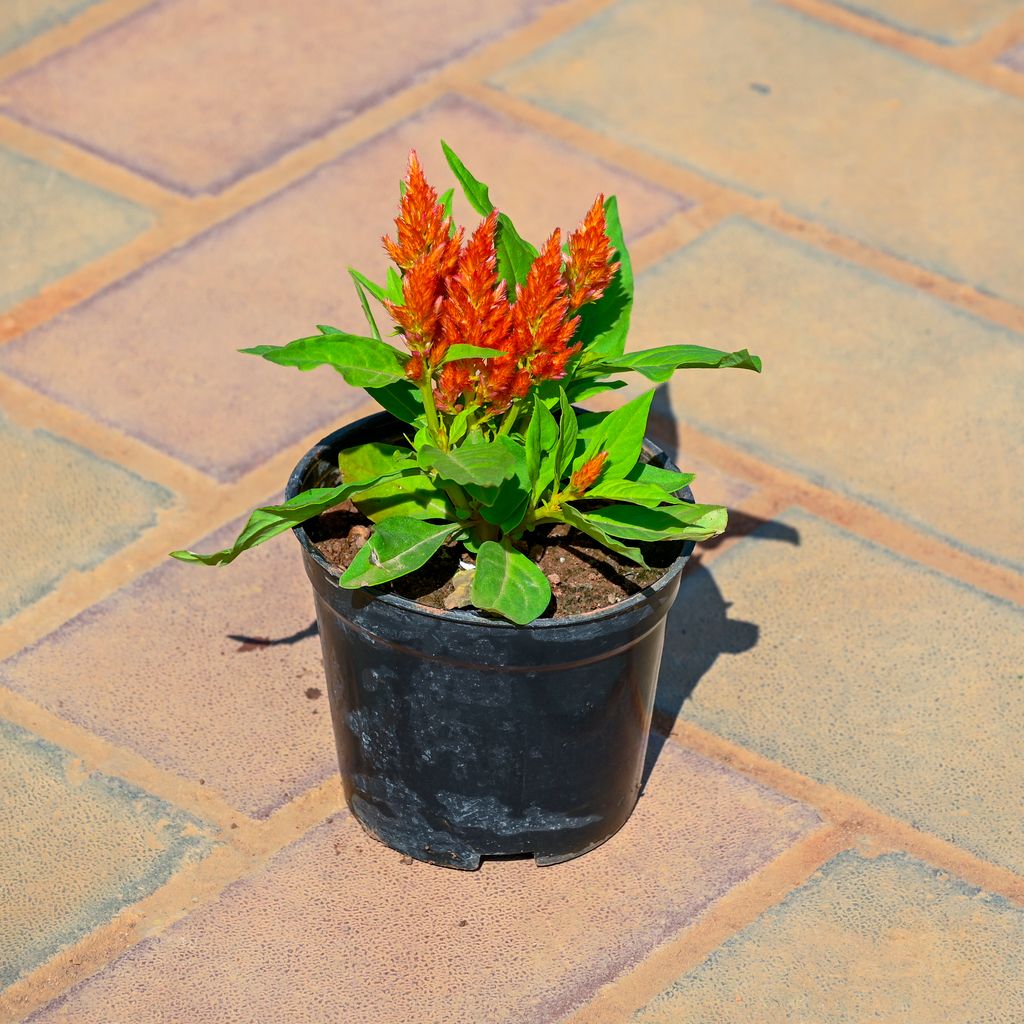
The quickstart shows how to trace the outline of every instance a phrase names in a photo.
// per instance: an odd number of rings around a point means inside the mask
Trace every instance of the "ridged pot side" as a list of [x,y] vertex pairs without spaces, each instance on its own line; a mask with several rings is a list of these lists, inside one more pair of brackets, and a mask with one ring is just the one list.
[[[626,822],[638,798],[668,610],[674,601],[691,543],[655,584],[609,608],[571,618],[540,620],[523,628],[469,611],[440,611],[376,589],[345,591],[302,527],[295,528],[313,589],[345,800],[369,834],[416,860],[466,869],[478,868],[481,856],[532,853],[540,865],[571,859],[603,843]],[[385,412],[346,426],[324,439],[303,458],[289,480],[287,495],[338,483],[337,452],[353,445],[399,438],[404,426]],[[653,464],[676,469],[656,446],[645,441],[645,455]]]

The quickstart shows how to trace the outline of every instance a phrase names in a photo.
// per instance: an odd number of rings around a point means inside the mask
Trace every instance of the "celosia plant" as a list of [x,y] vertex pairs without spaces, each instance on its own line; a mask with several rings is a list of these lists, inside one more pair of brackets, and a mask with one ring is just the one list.
[[[338,582],[350,589],[383,584],[421,568],[445,542],[460,542],[474,561],[468,591],[472,605],[524,625],[543,613],[551,600],[549,580],[525,552],[531,531],[545,524],[565,523],[620,555],[644,566],[638,542],[709,539],[726,528],[725,508],[684,502],[676,495],[693,477],[643,463],[641,450],[653,389],[609,413],[577,416],[574,403],[624,384],[615,376],[632,370],[659,384],[683,367],[760,369],[760,360],[745,350],[729,353],[693,345],[672,345],[626,354],[625,345],[633,297],[633,277],[614,198],[598,197],[564,247],[557,228],[539,250],[522,239],[506,215],[495,210],[485,187],[442,142],[447,161],[472,207],[484,218],[468,238],[451,220],[451,189],[441,197],[427,182],[415,154],[411,153],[394,234],[382,240],[392,263],[384,286],[350,270],[371,336],[348,334],[330,327],[281,347],[263,345],[242,351],[302,370],[331,365],[352,385],[363,388],[407,427],[407,446],[370,442],[339,454],[340,485],[304,491],[284,504],[257,509],[231,548],[209,555],[177,550],[175,558],[215,565],[349,499],[375,524],[372,534]],[[372,295],[389,315],[404,349],[385,342],[369,303]]]

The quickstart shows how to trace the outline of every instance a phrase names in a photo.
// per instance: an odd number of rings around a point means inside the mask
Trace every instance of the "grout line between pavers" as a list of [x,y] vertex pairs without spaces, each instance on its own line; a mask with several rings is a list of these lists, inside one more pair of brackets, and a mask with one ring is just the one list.
[[564,1020],[562,1024],[621,1024],[683,974],[697,966],[725,941],[748,926],[792,891],[800,887],[818,870],[837,855],[852,846],[854,838],[846,822],[827,824],[795,843],[756,873],[731,889],[704,912],[697,921],[657,948],[632,970],[601,987],[591,1001]]
[[950,842],[882,812],[860,798],[815,780],[751,750],[708,731],[689,721],[675,720],[656,710],[653,727],[674,742],[723,764],[775,790],[813,807],[828,820],[853,830],[859,839],[869,841],[874,852],[903,851],[940,869],[948,871],[973,885],[1024,906],[1024,877],[984,859]]
[[985,33],[979,40],[962,46],[944,45],[823,0],[777,0],[781,5],[819,22],[853,35],[863,38],[906,56],[1013,97],[1024,97],[1024,77],[993,64],[1000,44],[1024,32],[1024,16],[1019,12],[1010,15],[1004,22]]
[[[773,228],[782,233],[929,294],[1001,326],[1024,333],[1024,307],[983,292],[970,285],[923,268],[914,263],[785,210],[778,198],[759,198],[617,140],[505,92],[489,84],[460,78],[454,83],[463,96],[479,104],[484,104],[523,124],[569,144],[594,157],[676,193],[684,194],[707,208],[708,227],[729,215],[745,217]],[[687,212],[693,220],[701,207]]]

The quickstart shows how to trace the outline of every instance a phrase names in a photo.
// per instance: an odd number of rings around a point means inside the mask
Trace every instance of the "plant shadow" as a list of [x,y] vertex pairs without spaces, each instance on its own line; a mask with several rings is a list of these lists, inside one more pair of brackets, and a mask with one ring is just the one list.
[[227,638],[240,643],[235,652],[243,653],[267,647],[280,646],[284,645],[289,646],[318,635],[318,626],[316,620],[304,629],[283,637],[274,638],[241,634],[226,634]]

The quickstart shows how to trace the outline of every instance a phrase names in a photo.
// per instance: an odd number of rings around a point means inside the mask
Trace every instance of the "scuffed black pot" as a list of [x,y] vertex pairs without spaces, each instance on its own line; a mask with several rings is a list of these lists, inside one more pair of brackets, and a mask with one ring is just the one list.
[[[450,867],[475,870],[482,856],[532,853],[537,864],[548,865],[580,856],[604,842],[626,822],[637,801],[662,650],[666,615],[676,596],[690,544],[659,581],[615,606],[586,615],[536,622],[523,628],[468,611],[441,612],[375,589],[345,591],[302,527],[297,528],[305,566],[313,588],[344,793],[354,816],[373,837],[412,858]],[[375,440],[394,440],[404,428],[383,412],[339,429],[315,446],[292,472],[286,495],[338,482],[337,454],[341,449]],[[644,448],[652,463],[675,469],[660,450],[648,442]]]

